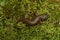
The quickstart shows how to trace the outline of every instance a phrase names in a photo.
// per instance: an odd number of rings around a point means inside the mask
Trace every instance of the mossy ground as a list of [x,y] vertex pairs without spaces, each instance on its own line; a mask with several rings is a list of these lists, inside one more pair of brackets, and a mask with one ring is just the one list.
[[[54,24],[54,23],[56,20],[60,21],[60,0],[0,0],[0,6],[1,4],[0,9],[0,40],[60,40],[60,22]],[[27,25],[21,22],[18,23],[16,29],[13,24],[15,23],[17,18],[21,17],[21,14],[24,14],[22,15],[26,14],[30,14],[31,11],[31,15],[32,15],[34,11],[39,11],[39,15],[45,13],[47,13],[51,16],[47,19],[49,20],[44,21],[44,23],[40,25],[41,24],[38,24],[34,26],[25,26]],[[9,18],[9,19],[8,20],[8,18]]]

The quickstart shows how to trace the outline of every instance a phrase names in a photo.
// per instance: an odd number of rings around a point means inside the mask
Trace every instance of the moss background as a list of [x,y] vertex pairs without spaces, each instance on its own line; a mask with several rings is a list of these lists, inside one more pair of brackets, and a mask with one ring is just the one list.
[[[60,0],[0,0],[0,40],[60,40]],[[21,17],[22,13],[24,15],[25,14],[29,14],[33,15],[34,10],[35,11],[39,11],[39,15],[44,13],[48,13],[50,16],[48,20],[44,21],[44,23],[40,25],[39,22],[37,25],[33,26],[25,26],[27,25],[21,22],[18,23],[16,29],[13,24],[16,22],[17,18]]]

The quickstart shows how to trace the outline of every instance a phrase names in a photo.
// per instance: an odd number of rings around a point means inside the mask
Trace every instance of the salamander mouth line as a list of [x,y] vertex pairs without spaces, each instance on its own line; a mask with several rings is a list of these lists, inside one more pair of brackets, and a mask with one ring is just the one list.
[[36,25],[38,21],[39,22],[41,23],[41,21],[46,21],[49,17],[50,16],[46,13],[44,14],[39,15],[41,16],[36,16],[34,20],[32,20],[32,21],[26,18],[26,17],[27,16],[25,15],[30,16],[26,14],[26,15],[25,14],[24,18],[20,19],[17,19],[15,24],[14,24],[15,26],[18,22],[22,22],[21,21],[27,25],[31,25],[29,26]]

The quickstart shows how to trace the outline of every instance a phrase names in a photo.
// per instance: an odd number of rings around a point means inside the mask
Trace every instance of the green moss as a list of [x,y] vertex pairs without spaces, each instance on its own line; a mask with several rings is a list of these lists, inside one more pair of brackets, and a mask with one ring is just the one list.
[[[53,24],[57,18],[58,21],[60,21],[60,4],[60,0],[0,0],[0,40],[60,40],[60,22],[57,24],[55,28],[55,25]],[[21,22],[20,22],[15,26],[17,27],[14,27],[14,23],[15,23],[17,18],[22,17],[21,15],[24,14],[22,15],[26,14],[30,14],[30,11],[32,16],[34,11],[39,11],[39,14],[47,13],[51,16],[50,17],[48,20],[44,21],[44,23],[40,25],[39,22],[37,25],[33,26],[25,26],[27,25]]]

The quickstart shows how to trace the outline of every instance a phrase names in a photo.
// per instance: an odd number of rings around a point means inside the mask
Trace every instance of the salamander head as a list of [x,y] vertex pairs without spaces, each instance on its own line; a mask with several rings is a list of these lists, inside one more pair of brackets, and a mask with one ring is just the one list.
[[43,21],[47,20],[49,17],[50,16],[46,13],[41,15],[40,16],[40,20]]

